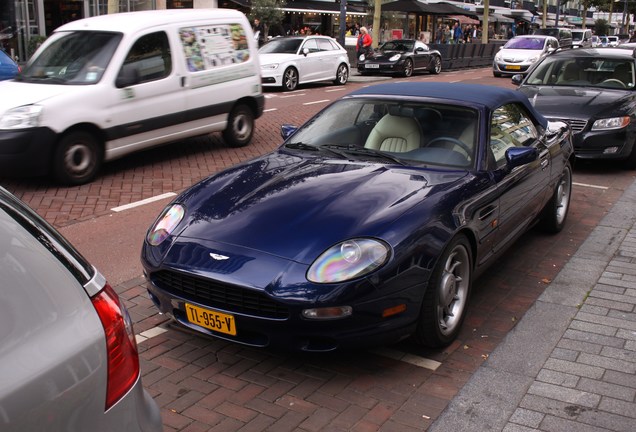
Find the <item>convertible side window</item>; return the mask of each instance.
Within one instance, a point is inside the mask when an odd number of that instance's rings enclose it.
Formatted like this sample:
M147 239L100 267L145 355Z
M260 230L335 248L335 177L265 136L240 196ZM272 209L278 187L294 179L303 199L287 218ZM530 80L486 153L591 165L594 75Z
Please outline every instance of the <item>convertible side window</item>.
M489 148L496 163L497 168L503 167L506 163L505 153L508 148L530 145L538 138L538 132L532 120L526 113L525 109L520 104L507 104L498 108L493 112L490 131Z

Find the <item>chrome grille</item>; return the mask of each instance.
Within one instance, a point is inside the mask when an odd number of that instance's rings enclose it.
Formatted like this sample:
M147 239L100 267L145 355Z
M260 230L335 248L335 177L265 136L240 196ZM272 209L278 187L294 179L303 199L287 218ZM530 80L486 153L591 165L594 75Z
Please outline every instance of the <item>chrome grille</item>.
M151 281L158 287L172 294L201 304L230 311L269 318L282 319L289 317L289 312L286 307L275 302L262 293L189 275L172 271L160 271L151 275Z
M573 132L574 133L578 133L582 132L585 128L587 124L587 120L571 119L564 119L552 118L549 120L556 121L561 121L566 123L569 124Z

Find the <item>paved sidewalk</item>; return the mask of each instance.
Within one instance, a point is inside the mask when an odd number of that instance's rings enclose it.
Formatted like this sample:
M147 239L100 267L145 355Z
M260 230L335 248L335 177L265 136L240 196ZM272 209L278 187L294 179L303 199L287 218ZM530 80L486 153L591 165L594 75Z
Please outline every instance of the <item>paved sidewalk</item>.
M627 190L519 323L471 378L429 430L433 432L462 431L502 431L506 432L559 431L595 432L600 431L636 431L636 182Z

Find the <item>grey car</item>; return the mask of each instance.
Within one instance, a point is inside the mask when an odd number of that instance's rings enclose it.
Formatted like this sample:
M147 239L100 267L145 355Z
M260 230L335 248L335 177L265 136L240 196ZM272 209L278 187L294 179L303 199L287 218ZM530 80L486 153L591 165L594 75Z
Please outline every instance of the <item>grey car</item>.
M157 432L162 430L160 411L156 403L142 387L138 353L131 321L126 308L102 275L89 263L52 227L8 191L0 187L0 430L4 432L101 431Z

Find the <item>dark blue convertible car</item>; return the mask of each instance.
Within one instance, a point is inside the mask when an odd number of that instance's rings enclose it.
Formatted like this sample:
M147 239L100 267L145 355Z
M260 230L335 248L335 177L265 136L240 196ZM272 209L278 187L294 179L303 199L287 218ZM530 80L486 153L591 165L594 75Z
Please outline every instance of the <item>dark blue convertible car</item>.
M281 346L296 350L323 351L393 342L409 337L432 348L447 345L457 336L466 313L473 280L536 221L549 231L560 232L567 218L571 192L573 154L569 126L560 122L547 122L519 92L490 86L435 83L399 83L377 85L357 90L325 108L300 128L283 127L284 142L277 150L214 175L189 188L166 207L148 231L141 254L151 297L159 309L180 323L202 333L253 346Z

